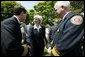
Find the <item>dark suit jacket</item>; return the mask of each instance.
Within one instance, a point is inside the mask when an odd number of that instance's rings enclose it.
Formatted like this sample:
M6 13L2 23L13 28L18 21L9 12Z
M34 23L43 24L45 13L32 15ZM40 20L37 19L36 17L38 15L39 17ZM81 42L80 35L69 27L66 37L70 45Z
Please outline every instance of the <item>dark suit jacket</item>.
M75 25L70 22L72 21L70 21L73 16L75 16L75 14L74 14L70 12L70 13L67 14L65 18L66 19L63 19L60 23L54 30L52 36L52 38L57 48L61 55L68 56L81 56L82 55L82 51L81 46L83 45L81 45L84 33L84 27L83 23L79 25Z
M22 36L21 33L20 29L20 25L15 17L10 17L12 18L9 18L1 22L1 55L4 56L21 56L22 52L23 54L23 49L24 49L21 45Z
M39 33L36 28L35 30L34 27L30 28L30 34L28 38L30 39L31 49L30 48L31 52L31 56L42 56L44 49L44 38L46 41L45 34L45 29L42 25L42 28L39 29Z

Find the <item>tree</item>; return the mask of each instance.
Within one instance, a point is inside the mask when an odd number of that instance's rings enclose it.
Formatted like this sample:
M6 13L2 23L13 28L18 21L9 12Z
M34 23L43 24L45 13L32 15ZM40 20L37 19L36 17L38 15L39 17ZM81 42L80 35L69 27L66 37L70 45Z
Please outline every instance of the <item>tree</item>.
M57 13L55 16L55 14L54 5L56 1L42 1L44 2L41 1L40 3L34 6L34 10L35 14L38 14L42 16L43 18L43 23L44 25L48 24L52 25L54 23L52 22L56 22L59 23L60 19ZM78 14L84 10L84 1L70 1L71 3L71 9L70 7L71 11L72 11L76 14Z
M35 14L35 11L32 9L31 8L28 12L27 19L26 20L30 21L26 23L32 23L33 22L33 18Z
M43 23L44 25L48 24L52 25L52 21L54 20L52 20L55 16L54 8L53 8L55 1L45 1L41 2L38 4L34 6L34 9L36 13L37 14L41 15L43 18Z
M76 14L81 14L79 13L84 12L84 1L71 1L71 10Z
M12 16L13 16L13 11L14 7L21 6L21 4L19 4L14 1L1 1L1 21Z
M34 15L38 14L42 16L43 18L43 23L42 21L43 25L44 25L48 24L53 25L54 21L55 22L59 23L60 19L58 15L59 14L55 14L54 5L56 1L41 1L41 2L34 6L34 10L32 9L27 12L27 17L26 21L27 25L30 21L30 24L33 20ZM13 15L13 11L12 11L14 7L19 6L21 6L21 4L19 4L14 1L1 1L1 21L7 18L12 16ZM71 3L71 8L70 8L73 12L77 14L78 12L78 14L82 12L84 12L84 1L70 1ZM22 4L22 6L23 6L23 5Z

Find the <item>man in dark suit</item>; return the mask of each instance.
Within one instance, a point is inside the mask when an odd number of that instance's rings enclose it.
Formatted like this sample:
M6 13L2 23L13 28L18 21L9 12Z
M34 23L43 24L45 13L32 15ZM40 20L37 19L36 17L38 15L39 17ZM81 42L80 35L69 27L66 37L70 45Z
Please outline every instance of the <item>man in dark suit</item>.
M26 16L26 12L25 8L21 7L18 7L14 9L14 16L12 16L12 17L5 20L1 22L1 55L4 56L16 56L27 55L25 54L29 51L27 49L29 48L25 45L22 46L21 44L22 36L20 29L20 26L21 22L25 22Z
M59 55L62 56L82 56L83 53L81 52L83 52L81 47L83 46L81 45L84 33L84 28L83 19L80 15L76 15L71 12L69 8L70 6L70 2L68 1L57 1L54 7L56 11L55 12L59 14L60 17L62 17L62 20L58 26L57 26L52 35L52 38L55 45L54 50L56 47L56 52L57 52L59 57ZM55 55L56 57L57 55L57 54Z

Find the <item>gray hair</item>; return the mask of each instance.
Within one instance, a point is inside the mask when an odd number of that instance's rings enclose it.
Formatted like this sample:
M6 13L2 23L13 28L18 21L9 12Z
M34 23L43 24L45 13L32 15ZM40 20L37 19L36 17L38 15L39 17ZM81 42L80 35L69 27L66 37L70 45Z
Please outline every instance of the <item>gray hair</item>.
M63 6L69 8L70 8L70 2L68 1L57 1L54 6L54 8L57 8L57 6Z
M42 24L42 18L43 20L42 16L38 15L35 15L34 18L35 20L36 18L40 20Z

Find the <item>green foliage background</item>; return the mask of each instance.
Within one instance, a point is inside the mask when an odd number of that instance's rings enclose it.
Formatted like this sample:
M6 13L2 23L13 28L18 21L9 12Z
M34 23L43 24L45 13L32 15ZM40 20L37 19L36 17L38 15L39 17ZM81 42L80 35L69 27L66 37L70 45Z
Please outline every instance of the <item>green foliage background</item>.
M32 23L33 19L33 16L37 14L40 14L43 18L43 22L41 23L45 26L47 24L53 25L55 23L59 23L60 19L58 15L55 15L54 5L56 1L42 1L36 5L34 5L34 9L27 10L27 15L26 24L31 23ZM24 6L14 1L1 1L1 21L7 18L12 16L13 14L13 8L19 6ZM72 11L76 14L81 14L79 13L84 12L84 1L70 1L71 3L71 8L70 6L71 11Z

